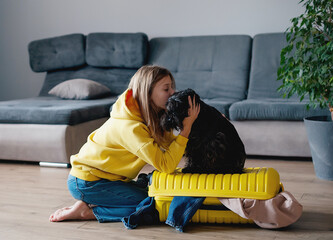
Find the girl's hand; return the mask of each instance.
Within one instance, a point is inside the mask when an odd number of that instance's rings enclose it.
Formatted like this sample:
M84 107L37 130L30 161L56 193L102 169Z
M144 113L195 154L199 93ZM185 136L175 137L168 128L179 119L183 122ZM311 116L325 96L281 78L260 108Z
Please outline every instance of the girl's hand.
M183 121L183 128L179 135L183 135L181 136L188 138L189 135L191 131L191 128L194 122L198 116L200 112L200 104L196 104L195 97L194 95L193 99L193 101L189 95L188 97L189 104L188 113L188 117L186 117Z

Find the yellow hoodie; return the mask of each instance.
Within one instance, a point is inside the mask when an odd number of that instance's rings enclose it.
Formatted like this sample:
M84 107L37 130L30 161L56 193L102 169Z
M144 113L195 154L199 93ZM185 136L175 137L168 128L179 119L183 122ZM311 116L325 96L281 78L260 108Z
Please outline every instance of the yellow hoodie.
M78 154L71 156L71 160L72 168L70 174L83 180L90 181L100 180L101 178L113 181L117 180L128 181L136 177L139 172L147 163L153 166L159 171L168 173L173 172L179 163L184 153L188 139L180 135L176 136L169 132L167 137L169 141L166 145L166 149L162 150L152 137L148 128L143 121L138 105L132 96L132 90L128 89L121 95L113 106L110 118L98 129L91 133L88 137L87 142L83 145Z

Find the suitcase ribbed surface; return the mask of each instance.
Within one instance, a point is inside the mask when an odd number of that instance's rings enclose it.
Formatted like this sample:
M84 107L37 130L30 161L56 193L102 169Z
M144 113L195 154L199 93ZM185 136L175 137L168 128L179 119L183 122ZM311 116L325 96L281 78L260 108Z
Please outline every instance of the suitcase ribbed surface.
M260 168L246 168L245 173L239 174L202 174L180 173L174 173L170 174L154 171L149 188L149 197L164 196L182 196L213 197L236 198L247 198L263 200L272 198L278 193L281 187L279 174L275 169L271 168L262 167Z

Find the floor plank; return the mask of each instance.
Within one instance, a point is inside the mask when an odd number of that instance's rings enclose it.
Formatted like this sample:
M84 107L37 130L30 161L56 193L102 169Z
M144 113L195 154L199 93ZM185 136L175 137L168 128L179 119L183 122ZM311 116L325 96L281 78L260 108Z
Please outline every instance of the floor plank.
M99 223L95 221L72 221L57 223L48 222L49 215L57 209L75 203L66 188L66 180L70 169L40 167L34 164L20 163L0 162L0 239L12 240L26 239L33 240L44 239L109 239L180 239L184 240L191 239L295 239L333 239L333 181L327 181L316 178L311 161L293 161L265 159L248 159L245 167L272 167L279 171L282 183L287 191L291 192L304 207L303 214L299 220L289 227L279 230L266 230L250 224L243 225L227 224L189 224L185 233L179 233L172 228L162 223L154 226L143 226L133 230L128 230L120 223ZM153 168L145 167L142 172L150 172Z

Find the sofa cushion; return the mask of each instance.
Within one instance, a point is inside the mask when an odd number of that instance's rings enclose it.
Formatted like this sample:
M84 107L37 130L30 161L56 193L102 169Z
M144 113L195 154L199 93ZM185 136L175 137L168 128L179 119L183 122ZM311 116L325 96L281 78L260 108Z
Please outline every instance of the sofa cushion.
M250 99L238 102L232 104L229 110L229 116L231 120L282 120L286 121L301 120L305 117L317 115L328 115L330 110L324 109L311 109L307 110L306 105L307 102L300 102L297 100L288 99L284 100L278 99L268 98L266 99Z
M48 92L50 95L54 95L61 98L66 99L74 99L81 100L94 99L98 98L105 97L111 94L110 89L103 85L94 81L86 79L71 79L73 80L68 80L57 85Z
M92 80L102 84L110 89L111 95L115 96L120 94L125 91L131 78L137 70L135 69L126 69L114 68L110 69L106 68L97 68L89 66L87 66L77 69L67 69L56 71L48 72L45 79L44 83L40 92L40 96L48 96L48 92L56 85L67 80L79 78L84 78Z
M228 118L229 118L229 109L233 102L222 98L217 98L213 99L202 99L205 103L213 107L214 107Z
M277 88L282 84L282 81L277 81L277 71L280 64L280 53L283 47L287 46L286 38L284 33L269 33L267 34L259 34L254 36L253 41L252 56L250 77L248 95L248 99L275 98L282 98L282 93L277 92ZM294 96L290 99L298 99L297 96Z
M143 33L92 33L87 36L86 53L86 60L89 65L97 67L111 67L134 68L138 68L145 64L147 56L148 42L147 36Z
M190 87L196 91L202 98L209 99L220 98L234 101L243 99L246 97L250 64L251 48L251 37L243 35L227 35L223 36L205 36L183 37L155 38L150 40L150 49L148 63L163 66L169 69L175 77L177 89L181 90Z
M51 97L40 97L7 101L0 102L0 123L21 123L44 124L62 124L73 125L92 120L110 116L109 110L111 105L116 101L117 97L111 97L102 99L90 100L62 100L56 97L49 96Z
M28 45L31 69L36 72L41 72L74 67L80 66L85 64L84 35L80 34L72 34L56 37L33 41Z

